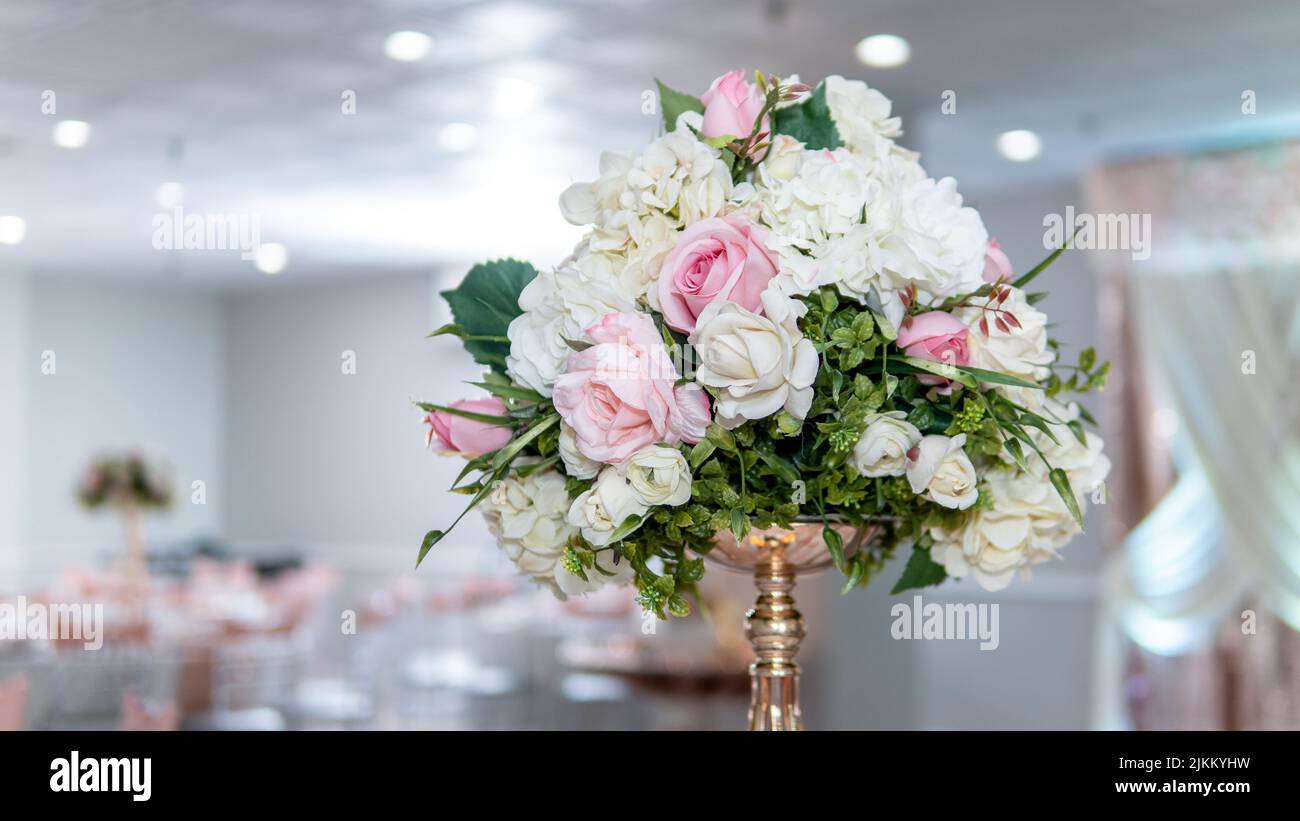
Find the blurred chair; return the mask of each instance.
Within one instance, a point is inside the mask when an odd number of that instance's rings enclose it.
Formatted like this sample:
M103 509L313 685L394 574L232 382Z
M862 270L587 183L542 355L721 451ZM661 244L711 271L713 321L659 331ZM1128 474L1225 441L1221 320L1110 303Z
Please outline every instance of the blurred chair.
M158 703L151 704L140 698L133 687L128 686L123 695L120 720L118 729L122 731L174 731L178 729L179 715L175 700L168 699Z
M180 672L180 657L174 648L155 645L106 645L98 650L61 651L53 668L49 724L52 729L111 729L117 725L126 693L130 690L153 704L176 700Z

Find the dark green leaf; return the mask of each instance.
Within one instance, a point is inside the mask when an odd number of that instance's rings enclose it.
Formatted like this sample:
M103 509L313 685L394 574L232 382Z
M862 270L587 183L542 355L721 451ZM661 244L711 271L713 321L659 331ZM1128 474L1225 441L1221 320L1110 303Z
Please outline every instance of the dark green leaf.
M693 470L697 469L708 457L714 453L716 446L706 438L693 446L690 452L688 459L690 466Z
M500 471L509 464L522 448L535 439L552 426L558 424L560 417L556 414L552 414L535 423L523 434L515 438L497 452L493 459L493 471Z
M936 563L932 560L929 548L914 548L902 575L891 591L891 594L897 594L907 590L931 586L942 582L946 577L946 571L943 566Z
M445 533L439 530L431 530L425 536L422 542L417 558L416 567L418 568L428 553L443 537Z
M527 388L508 384L504 385L490 382L468 382L468 384L481 388L497 396L536 404L544 399L541 394Z
M1078 502L1071 488L1068 476L1062 468L1053 468L1049 474L1050 481L1066 505L1081 530L1084 526L1082 515Z
M914 368L951 379L969 388L977 388L977 380L961 368L954 366L910 356L902 356L901 360Z
M825 526L822 533L824 542L831 555L834 566L843 573L845 561L843 542L841 535L833 528L829 526Z
M509 427L517 424L517 420L511 417L485 414L459 409L453 407L421 402L416 402L417 406L426 412L443 412L453 415L492 425Z
M827 105L825 82L817 86L815 91L798 104L774 111L773 126L776 133L788 135L804 143L807 149L812 150L840 148L843 144Z
M676 129L677 120L681 113L688 111L703 113L704 105L698 98L670 88L657 79L655 80L658 90L665 131L671 132Z
M1041 390L1044 387L1037 383L1021 379L994 371L966 366L953 366L964 372L976 377L979 381Z
M481 338L464 340L464 345L475 361L504 372L505 358L509 351L509 344L499 340L506 336L508 324L521 313L518 303L519 294L536 275L536 270L528 263L511 259L503 259L475 265L456 288L441 292L451 309L455 322L462 330L464 335Z
M741 508L733 508L730 513L730 530L738 543L742 543L749 531L750 527L749 519Z

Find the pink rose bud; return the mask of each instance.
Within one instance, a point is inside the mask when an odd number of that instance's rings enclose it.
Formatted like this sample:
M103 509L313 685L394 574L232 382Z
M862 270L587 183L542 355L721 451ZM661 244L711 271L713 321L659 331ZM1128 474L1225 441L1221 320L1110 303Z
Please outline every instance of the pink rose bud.
M755 84L746 82L741 71L735 70L721 76L714 80L709 89L700 99L705 108L701 133L704 137L732 136L746 138L753 132L755 123L764 105L764 97ZM769 130L769 118L765 118L762 129Z
M775 257L766 247L767 230L741 217L730 216L702 220L691 225L678 236L676 247L665 257L658 281L658 294L665 321L670 327L688 334L696 329L696 319L711 302L721 299L731 301L752 312L761 311L761 294L778 271Z
M471 457L498 450L510 441L512 434L509 428L467 418L443 411L434 411L425 415L424 422L430 426L426 434L426 446L432 446L435 451L459 453L467 457ZM500 416L506 414L507 408L499 398L491 397L482 399L464 400L453 403L450 407L460 410L487 415Z
M941 311L932 311L911 317L904 321L897 335L896 344L909 356L950 365L967 365L971 362L967 344L969 331L967 326L949 314ZM921 375L917 377L922 384L943 387L942 393L951 392L951 381L937 375Z
M1009 258L1002 250L999 242L995 239L990 239L986 247L985 262L982 278L986 283L995 283L999 281L1010 282L1013 276L1013 271Z

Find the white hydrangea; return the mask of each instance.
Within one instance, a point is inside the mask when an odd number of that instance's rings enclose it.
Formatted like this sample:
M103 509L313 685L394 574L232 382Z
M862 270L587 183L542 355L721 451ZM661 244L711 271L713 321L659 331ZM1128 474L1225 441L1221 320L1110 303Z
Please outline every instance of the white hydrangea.
M523 312L510 323L506 332L511 344L507 360L507 371L515 383L529 387L549 397L555 380L561 373L571 351L567 341L582 339L585 329L609 313L635 311L635 300L619 282L620 259L617 255L588 254L568 260L558 269L543 271L520 293L519 306Z
M892 152L895 147L893 140L902 135L900 118L890 116L892 103L885 95L861 81L845 79L837 74L825 78L826 100L828 109L843 142L852 150L873 159L883 158Z
M793 155L791 147L787 144L767 163L760 165L758 197L761 220L774 231L770 244L777 252L787 247L810 252L833 237L842 235L860 222L867 204L882 196L880 182L874 174L873 164L843 148L834 150L800 150L797 171L787 178L780 176L789 174Z
M918 164L902 157L889 157L878 164L883 189L890 198L872 206L866 220L876 234L874 263L884 288L898 290L913 284L930 297L941 297L977 289L983 284L982 275L988 235L979 213L975 209L965 206L952 177L935 180L926 177Z

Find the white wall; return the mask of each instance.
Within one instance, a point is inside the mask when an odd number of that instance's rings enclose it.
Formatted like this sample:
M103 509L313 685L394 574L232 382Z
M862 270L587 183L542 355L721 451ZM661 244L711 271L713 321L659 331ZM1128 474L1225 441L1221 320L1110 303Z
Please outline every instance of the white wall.
M23 571L26 551L22 547L25 525L25 507L27 476L27 450L27 371L36 367L37 359L28 353L29 280L23 273L0 270L0 592L7 587L6 581L17 578Z
M86 513L75 500L74 485L91 456L104 450L135 449L164 458L176 481L176 502L171 510L149 515L144 526L152 546L219 532L222 498L211 490L222 482L221 442L222 384L220 305L212 295L183 292L159 286L110 285L39 277L31 281L27 339L28 359L53 351L56 373L43 375L38 358L24 368L27 389L26 536L29 572L42 572L69 561L91 561L122 545L119 524L110 512ZM190 483L197 479L208 483L207 505L190 504Z
M425 339L428 332L449 319L436 294L438 279L428 275L402 275L306 285L277 280L262 288L230 295L225 304L227 377L225 439L227 458L226 533L236 541L285 546L309 546L346 564L366 563L371 569L408 573L424 532L449 525L467 500L446 492L462 463L458 459L433 456L423 449L420 414L410 400L449 401L479 392L461 381L480 379L481 373L453 338ZM461 553L489 562L498 558L477 513L470 515L419 573L432 576L443 562ZM356 374L342 373L343 352L355 352Z

